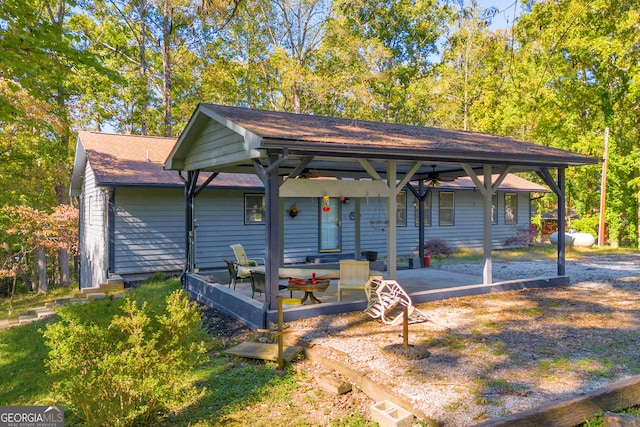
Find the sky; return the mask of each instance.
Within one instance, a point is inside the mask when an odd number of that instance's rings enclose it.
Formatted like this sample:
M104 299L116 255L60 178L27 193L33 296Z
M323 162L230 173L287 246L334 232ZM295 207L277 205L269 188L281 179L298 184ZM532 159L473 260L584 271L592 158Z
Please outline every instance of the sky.
M490 29L497 29L510 27L513 23L514 19L514 11L516 17L519 16L522 11L522 6L519 0L478 0L478 4L484 9L492 6L498 8L499 12L493 19Z

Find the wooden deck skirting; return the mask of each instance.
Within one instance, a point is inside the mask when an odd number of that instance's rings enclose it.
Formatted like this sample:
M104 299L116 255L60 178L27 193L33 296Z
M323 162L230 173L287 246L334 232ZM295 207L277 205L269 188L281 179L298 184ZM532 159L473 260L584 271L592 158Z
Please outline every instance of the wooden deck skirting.
M490 420L476 425L473 427L496 427L503 426L536 427L542 426L549 427L570 427L590 420L594 415L607 411L613 411L639 405L640 401L640 375L638 375L598 389L581 396L547 404L542 406L494 420Z

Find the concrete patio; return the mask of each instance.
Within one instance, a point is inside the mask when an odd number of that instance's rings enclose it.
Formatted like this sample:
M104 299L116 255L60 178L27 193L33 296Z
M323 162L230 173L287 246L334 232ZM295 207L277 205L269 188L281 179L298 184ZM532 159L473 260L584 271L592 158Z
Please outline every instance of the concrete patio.
M569 277L565 276L526 278L516 280L497 282L487 285L482 284L482 277L452 272L435 268L398 270L396 280L411 297L414 304L425 302L472 295L478 295L517 289L569 285ZM226 274L218 272L211 275L189 275L186 288L198 299L244 321L250 326L258 328L265 323L264 294L256 293L253 298L249 278L237 282L235 290L229 287ZM329 287L324 292L314 292L315 296L323 302L319 304L313 304L308 300L302 305L285 305L283 309L284 321L290 321L302 318L311 318L319 315L364 310L367 304L364 292L355 290L343 291L342 301L337 302L337 280L331 280ZM268 310L266 316L269 321L275 322L278 310ZM301 299L305 294L301 291L293 291L293 298ZM285 298L290 298L290 291L282 290L278 293ZM280 279L281 284L286 285L288 279Z

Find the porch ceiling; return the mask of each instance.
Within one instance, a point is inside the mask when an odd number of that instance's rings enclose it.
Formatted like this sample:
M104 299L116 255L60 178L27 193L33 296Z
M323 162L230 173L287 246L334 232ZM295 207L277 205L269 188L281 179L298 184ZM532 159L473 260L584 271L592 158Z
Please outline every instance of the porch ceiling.
M596 164L599 159L558 149L484 133L458 131L385 123L268 111L208 104L200 104L167 159L164 168L172 170L200 169L206 171L221 171L243 173L255 172L253 162L256 158L266 165L268 154L287 154L279 167L282 175L288 175L304 161L308 162L303 169L298 171L301 175L347 177L360 178L369 176L357 159L366 159L383 178L387 169L387 160L396 160L398 174L406 173L417 162L424 162L412 179L426 178L435 172L448 177L468 176L459 164L464 163L479 169L484 165L491 165L493 171L498 172L508 165L512 166L511 172L535 171L541 169Z

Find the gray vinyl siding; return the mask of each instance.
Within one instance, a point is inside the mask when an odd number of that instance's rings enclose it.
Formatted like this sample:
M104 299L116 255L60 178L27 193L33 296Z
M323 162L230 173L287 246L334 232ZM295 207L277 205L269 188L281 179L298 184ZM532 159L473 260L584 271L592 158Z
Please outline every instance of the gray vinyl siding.
M230 244L242 243L249 257L264 258L265 225L244 225L244 194L260 194L260 191L218 190L206 190L197 197L195 202L196 230L196 266L201 269L218 268L224 265L224 260L235 260ZM316 197L284 198L282 205L283 211L282 224L284 228L283 250L285 263L305 262L307 257L319 255L319 220L320 200ZM438 226L438 199L436 190L432 204L432 226L425 227L425 240L442 239L452 248L468 248L479 249L483 248L482 197L477 191L455 191L455 226ZM361 250L377 251L381 257L387 253L387 231L375 230L370 221L386 216L386 202L382 198L361 199ZM498 206L498 224L492 225L492 246L497 249L503 248L505 240L517 233L518 227L529 227L529 193L518 193L518 225L504 225L504 193L500 192ZM407 226L397 226L397 255L410 255L417 251L418 241L418 228L415 224L416 210L413 204L413 195L407 194ZM355 254L355 220L350 219L350 213L355 211L355 198L348 204L340 204L342 254ZM287 210L294 202L300 212L294 219L288 215Z
M224 260L235 261L235 256L229 245L239 243L243 244L246 252L249 257L265 258L265 224L244 225L244 194L264 194L260 191L218 190L205 190L196 197L194 204L194 211L196 219L195 237L196 241L196 267L202 269L224 266Z
M121 188L116 189L115 200L114 243L114 272L123 275L146 273L179 271L183 269L185 260L185 212L183 190L177 189Z
M80 284L82 288L98 286L106 281L108 273L108 230L107 222L108 207L108 193L102 188L96 186L95 176L87 161L85 168L83 186L80 199L79 238L80 268Z
M176 189L117 188L114 199L115 207L114 232L114 272L125 276L145 273L182 271L184 264L184 209L183 190ZM194 201L196 256L196 267L202 270L224 267L224 260L235 260L230 244L242 243L249 257L264 258L265 224L248 225L244 223L244 194L263 194L261 190L233 190L205 189ZM95 286L106 278L108 265L107 193L94 185L93 174L88 170L86 174L81 236L83 286ZM283 247L285 263L304 262L308 256L319 255L319 224L320 200L316 197L284 198L282 202ZM455 191L455 226L438 226L438 198L436 189L432 204L432 226L425 227L425 240L441 238L452 248L482 248L482 198L478 191ZM377 251L381 257L387 253L387 231L372 228L371 221L386 217L386 203L384 199L361 198L361 250ZM504 225L504 192L498 195L498 224L492 225L493 248L502 248L506 239L516 234L518 227L529 227L530 207L528 192L518 193L518 225ZM397 226L397 252L399 256L415 253L418 243L418 228L415 224L416 211L413 196L408 192L406 206L407 226ZM351 199L349 204L340 204L342 254L355 254L355 220L349 216L355 209L356 199ZM288 215L287 209L295 203L300 212L294 219ZM92 208L88 209L88 198L92 196ZM87 217L90 212L92 216L91 226ZM89 285L85 277L91 277Z
M455 192L455 199L454 226L439 226L439 199L435 190L432 201L432 226L425 226L425 240L440 239L444 241L452 248L460 248L481 249L483 245L483 196L477 191L464 190ZM528 192L518 192L518 224L510 225L504 224L504 192L498 192L498 223L492 225L492 248L497 249L505 248L505 241L518 233L520 228L530 228L530 201ZM410 197L411 201L407 204L411 207L408 213L410 224L415 224L415 218L416 214L412 204L414 198ZM409 228L414 228L417 237L418 228L409 224ZM397 253L401 253L399 243Z
M244 141L243 137L232 130L214 121L210 121L206 127L201 132L199 137L192 147L184 161L184 170L189 170L223 163L245 152Z

